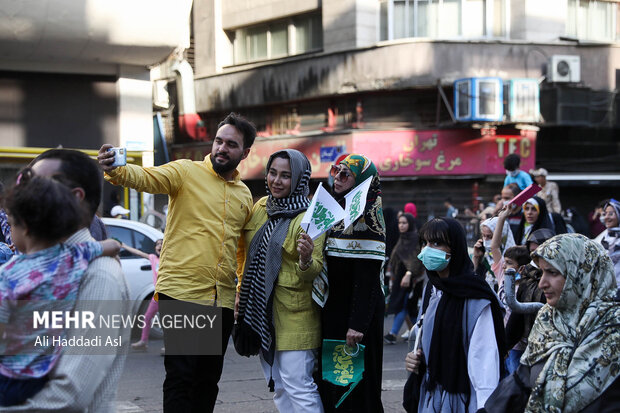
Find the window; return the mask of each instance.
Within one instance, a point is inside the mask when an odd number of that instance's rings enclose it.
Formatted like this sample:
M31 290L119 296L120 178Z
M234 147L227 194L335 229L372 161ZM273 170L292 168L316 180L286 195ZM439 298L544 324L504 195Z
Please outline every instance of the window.
M507 37L507 19L506 4L507 0L380 0L380 21L379 34L381 40L389 40L410 37L447 38L478 38Z
M121 227L107 225L106 228L108 232L108 236L111 238L114 238L129 246L133 247L134 245L132 237L131 230ZM129 251L122 249L119 254L121 258L139 258L129 252Z
M567 35L582 39L601 41L614 41L616 37L617 4L605 1L585 0L568 0L568 12L566 28Z
M240 53L238 57L242 60L247 61L259 60L268 58L267 47L267 38L268 30L258 27L242 30L240 30L240 44L239 51Z
M500 106L502 100L500 96L500 83L494 80L482 80L477 83L478 88L479 110L479 117L484 118L497 118L501 116L500 112L501 108Z
M133 231L134 241L135 248L144 252L148 254L155 254L155 243L153 240L142 233L137 231Z
M314 51L322 48L322 22L319 14L309 14L264 24L234 30L234 39L233 43L235 64L240 64L257 61L279 58Z
M467 80L462 81L458 81L454 84L457 90L457 110L456 117L466 119L471 117L471 110L470 106L471 100L471 92L470 88L471 82Z
M294 52L291 54L299 54L323 48L322 47L322 25L320 15L311 15L309 16L305 16L293 19L293 30L296 39Z
M129 246L137 249L149 254L153 254L155 244L153 240L141 233L128 228L112 225L106 225L109 237L114 238ZM121 258L141 258L122 248L119 254Z
M270 32L270 44L271 48L270 53L270 57L275 58L285 56L288 54L288 25L284 23L272 25Z

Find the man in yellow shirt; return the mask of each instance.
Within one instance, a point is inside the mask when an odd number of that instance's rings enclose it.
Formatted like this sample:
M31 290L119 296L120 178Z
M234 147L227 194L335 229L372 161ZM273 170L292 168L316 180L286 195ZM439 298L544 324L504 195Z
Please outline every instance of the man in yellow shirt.
M236 168L241 161L247 157L256 135L255 127L248 121L232 112L218 126L211 153L203 161L177 160L161 166L145 168L134 165L112 167L114 155L109 144L102 145L98 155L99 163L106 174L105 179L114 184L129 187L141 192L169 194L169 208L156 287L156 299L176 303L197 302L222 308L222 355L165 355L166 376L163 387L165 412L212 411L217 397L224 356L234 321L234 309L236 290L235 280L238 261L241 269L245 255L240 232L251 215L252 199L250 191L242 181ZM173 329L164 329L164 342L166 349L173 340L187 340Z

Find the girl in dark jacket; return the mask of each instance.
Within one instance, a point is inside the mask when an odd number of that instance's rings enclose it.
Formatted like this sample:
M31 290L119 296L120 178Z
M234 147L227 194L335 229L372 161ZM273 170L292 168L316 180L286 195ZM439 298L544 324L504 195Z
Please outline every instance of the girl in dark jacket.
M425 274L423 265L417 257L419 253L419 240L414 216L408 213L403 213L398 220L398 225L400 236L389 261L389 265L392 275L392 282L388 305L387 314L396 314L389 334L384 337L384 341L391 344L395 343L400 329L404 321L408 321L409 329L411 321L408 317L410 307L416 308L422 293L423 281ZM413 301L412 306L409 305L409 301Z

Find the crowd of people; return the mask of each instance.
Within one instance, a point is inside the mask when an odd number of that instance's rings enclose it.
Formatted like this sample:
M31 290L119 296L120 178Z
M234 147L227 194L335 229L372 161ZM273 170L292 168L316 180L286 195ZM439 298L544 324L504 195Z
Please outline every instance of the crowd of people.
M179 314L178 303L221 311L218 336L164 328L164 348L177 348L179 341L190 341L199 346L221 339L221 351L216 354L164 353L163 411L205 412L214 410L229 338L241 356L256 356L279 412L383 412L381 397L383 345L397 343L403 326L411 347L404 360L410 375L404 390L404 409L419 412L599 412L616 410L620 399L620 311L618 288L620 280L620 201L606 199L590 217L590 226L578 220L576 210L562 210L557 184L547 180L545 168L522 172L517 154L505 157L506 179L500 193L486 207L464 208L466 217L480 217L479 238L472 247L452 200L445 199L446 215L422 223L415 203L407 203L400 212L383 210L379 171L368 157L353 152L331 167L330 193L344 209L348 195L369 181L363 212L349 225L336 221L328 231L312 239L302 221L310 206L311 163L303 153L292 148L272 153L265 167L265 195L254 203L236 168L248 155L257 133L252 123L231 113L220 123L210 154L201 161L180 160L156 167L115 166L110 144L101 146L97 163L79 151L56 149L45 152L23 169L2 197L0 259L7 262L0 268L0 332L12 355L0 355L0 405L3 411L111 411L125 355L123 351L103 356L64 354L61 345L48 344L35 353L25 351L38 334L52 334L51 329L22 332L15 325L27 323L29 314L14 304L20 300L45 299L78 311L89 300L116 300L127 303L127 288L116 255L121 248L150 260L156 292L147 310L147 324L133 350L146 351L151 318L158 310L162 316ZM101 201L102 177L113 184L170 197L164 239L157 242L153 255L107 239L105 227L95 215ZM364 371L361 381L349 388L325 379L333 368L325 364L324 341L340 340L346 356L333 361L344 367L359 353ZM543 189L519 205L509 202L535 181ZM58 334L91 336L97 333L76 325ZM316 280L329 285L323 301L315 299ZM388 334L384 335L385 316L395 315ZM126 326L115 333L128 339Z
M546 180L547 171L542 168L529 171L542 190L518 206L509 202L532 183L531 177L519 169L518 155L506 157L505 164L507 175L501 194L491 209L481 209L480 238L474 245L471 260L467 254L462 226L451 218L449 208L445 218L432 219L421 229L422 252L420 256L429 278L416 325L410 332L415 341L404 361L410 374L404 393L404 408L410 412L588 412L617 411L620 404L620 355L616 349L620 348L620 303L618 298L620 247L618 243L620 203L613 199L603 201L591 216L592 233L586 225L570 225L562 215L557 184ZM452 336L451 346L441 347L445 336ZM442 365L448 361L452 370Z

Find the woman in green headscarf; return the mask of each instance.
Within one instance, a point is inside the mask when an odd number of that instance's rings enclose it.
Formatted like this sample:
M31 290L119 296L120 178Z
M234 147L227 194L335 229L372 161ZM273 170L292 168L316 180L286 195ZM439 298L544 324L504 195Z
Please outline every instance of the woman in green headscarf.
M346 340L349 345L361 344L366 346L364 354L364 375L362 380L337 410L333 407L347 389L321 381L320 390L325 411L382 413L383 409L381 401L384 296L381 286L381 271L385 258L385 226L381 202L380 182L376 167L367 157L352 153L337 165L332 166L331 174L334 178L333 191L335 199L345 206L345 196L368 178L372 178L363 214L346 229L342 221L332 229L327 241L326 256L329 285L329 296L322 313L322 331L324 339Z
M542 271L539 287L544 293L548 302L539 312L529 337L528 345L517 371L503 381L488 400L485 408L487 412L605 412L617 411L620 402L620 303L615 301L616 283L612 261L602 246L580 234L563 234L551 238L536 249L532 255L535 262Z

